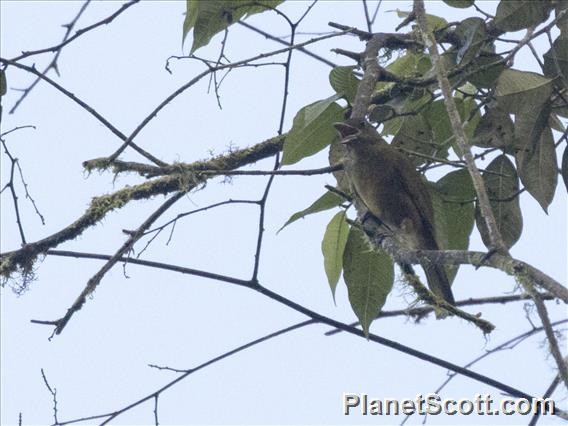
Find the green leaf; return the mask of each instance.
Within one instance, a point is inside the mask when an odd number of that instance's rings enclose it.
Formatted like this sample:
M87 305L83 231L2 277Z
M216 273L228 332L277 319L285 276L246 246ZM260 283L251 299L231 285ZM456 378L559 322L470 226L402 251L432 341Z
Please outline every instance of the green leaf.
M464 99L464 101L458 107L460 114L463 114L463 121L468 120L464 126L464 130L469 141L473 136L474 132L481 118L478 106L474 98L470 98Z
M324 259L324 267L334 301L336 288L343 268L343 256L349 233L349 226L346 220L345 212L341 211L334 216L327 226L322 242L321 248Z
M426 104L432 100L430 93L426 93L420 89L414 89L410 92L403 92L393 98L385 104L387 107L391 107L396 114L404 114L404 116L391 118L385 118L384 125L382 131L382 135L396 135L409 117L416 113ZM380 118L381 112L372 110L373 118Z
M475 0L444 0L445 3L452 7L459 8L467 8L471 6L475 3Z
M488 166L483 174L483 178L485 183L490 200L490 205L496 220L497 227L507 248L511 248L518 240L522 232L523 223L518 194L519 186L517 172L513 164L506 155L502 154L493 160ZM489 246L490 242L484 220L481 216L479 206L476 206L476 224L485 245Z
M550 97L552 90L552 79L547 78L539 74L511 69L506 69L499 76L495 93L500 105L507 111L515 114L537 109L545 103Z
M568 193L568 145L564 150L563 156L562 158L561 171L562 177L567 191Z
M516 156L520 179L529 193L537 200L545 212L553 199L557 183L557 163L556 152L552 132L550 128L546 128L542 133L538 143L533 151L529 152L521 152Z
M550 101L536 108L530 105L526 106L525 111L517 114L514 127L515 131L514 148L513 153L531 153L535 151L544 130L548 125L551 110Z
M423 115L432 129L434 138L437 143L441 145L448 144L450 139L453 138L453 130L445 107L444 100L436 100L423 111ZM461 102L461 100L454 98L454 102Z
M2 69L0 69L0 97L5 95L7 92L7 83L5 71Z
M497 8L494 23L500 30L512 32L533 26L545 21L548 17L551 9L550 2L546 0L501 0Z
M444 209L446 216L448 238L446 248L452 250L464 250L468 248L469 244L469 237L473 228L474 220L474 201L476 194L470 175L467 169L454 171L449 173L436 182L436 187L444 203Z
M438 230L440 222L445 223L445 241L438 236L438 241L442 249L457 250L466 250L469 246L469 239L474 226L475 216L475 210L473 201L476 195L470 175L466 169L454 171L449 173L436 182L434 186L437 196L431 197L434 201L437 197L441 202L434 202L435 217L443 216L443 221L436 220L436 227ZM458 266L446 266L448 277L451 283L454 279L458 269Z
M499 148L504 148L512 145L514 140L514 125L509 115L497 106L488 109L486 113L482 117L474 132L472 140L472 144L481 147L488 148L492 147Z
M555 40L550 50L543 55L544 59L544 73L547 77L556 78L561 78L565 87L568 85L568 34L563 36L563 34Z
M401 128L396 134L392 141L393 146L432 157L443 158L447 157L448 153L448 145L440 142L436 138L433 130L428 122L422 114L418 115L404 117ZM416 166L422 164L427 160L418 156L412 156L411 159Z
M258 0L254 2L247 2L236 0L187 0L186 16L183 25L183 32L182 39L184 40L190 30L193 29L193 43L189 54L194 53L197 49L208 44L212 37L224 30L234 23L247 16L269 10L280 4L284 0Z
M458 64L462 65L468 63L476 57L484 45L486 37L486 28L484 20L478 17L472 17L464 20L459 23L455 30L455 34L458 38L460 46L458 50L456 59Z
M283 149L283 155L282 164L287 165L295 163L306 157L313 155L320 151L332 142L338 135L332 124L343 120L343 108L334 102L341 97L336 94L326 99L311 104L302 108L296 115L293 121L293 125L286 138Z
M471 68L480 71L473 72L467 77L468 81L475 85L476 87L485 88L493 88L495 85L499 76L505 68L505 65L502 61L503 58L499 55L488 52L481 52L479 56L472 61Z
M448 116L444 100L438 100L433 102L424 109L422 113L431 128L433 132L434 140L436 144L442 147L446 146L454 139L454 135L451 123ZM468 119L472 110L475 106L475 102L465 101L461 98L455 97L454 101L460 114L461 121L463 122ZM475 116L471 119L474 120Z
M345 200L339 195L330 191L328 191L324 194L308 207L301 211L294 213L286 222L277 232L279 232L287 226L294 222L307 216L313 214L333 208L342 204Z
M444 64L445 68L448 72L448 79L452 85L460 82L462 78L460 73L456 74L452 74L452 71L456 68L456 64L457 52L454 50L449 50L443 53L440 57L441 62ZM423 79L437 79L437 74L436 68L434 65L423 75Z
M336 93L345 97L349 104L353 104L360 80L353 74L353 66L334 67L329 75L329 80L332 87L336 92Z
M343 275L347 286L350 303L353 310L362 326L364 333L368 336L371 323L377 316L384 304L392 288L394 280L394 266L391 258L383 251L375 251L371 248L362 231L355 227L351 227L344 253L343 264Z
M386 66L387 70L400 77L418 76L423 74L431 68L432 66L430 59L425 54L409 51Z
M436 15L426 14L426 19L428 27L430 31L435 31L439 29L447 27L448 23L445 19L437 16ZM399 18L406 18L411 12L402 11L398 9L396 11Z

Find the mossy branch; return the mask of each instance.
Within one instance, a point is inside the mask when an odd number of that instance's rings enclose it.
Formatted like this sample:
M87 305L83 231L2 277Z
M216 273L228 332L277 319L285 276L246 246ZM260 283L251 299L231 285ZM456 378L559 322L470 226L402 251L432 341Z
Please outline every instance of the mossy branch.
M213 176L195 173L201 169L214 170L233 170L271 156L282 150L285 134L267 140L248 148L242 149L204 161L199 161L187 164L181 163L167 167L146 166L146 172L151 170L156 173L151 176L162 176L137 185L123 188L113 193L93 198L87 210L76 220L71 224L57 232L43 239L25 245L20 249L0 254L0 275L5 282L17 272L25 280L33 274L33 268L38 256L50 249L54 248L67 241L75 239L86 230L94 226L104 218L108 213L121 208L132 201L148 199L158 195L165 195L178 191L188 192L202 185ZM88 171L114 169L114 163L99 159L87 161L84 165ZM131 171L142 170L138 168Z

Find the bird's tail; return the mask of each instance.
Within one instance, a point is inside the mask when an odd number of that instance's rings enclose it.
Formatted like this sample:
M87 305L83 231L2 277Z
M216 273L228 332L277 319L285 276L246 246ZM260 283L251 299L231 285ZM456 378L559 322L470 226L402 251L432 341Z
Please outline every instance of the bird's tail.
M455 306L455 301L447 275L445 270L442 265L435 265L431 264L429 265L423 265L424 270L427 278L429 288L436 296L443 298L447 302Z

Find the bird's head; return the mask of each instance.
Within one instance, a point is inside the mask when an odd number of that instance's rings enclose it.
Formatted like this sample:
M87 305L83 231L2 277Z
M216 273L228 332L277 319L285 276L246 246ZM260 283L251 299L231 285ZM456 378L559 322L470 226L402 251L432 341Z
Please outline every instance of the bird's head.
M364 123L359 126L354 125L348 122L339 122L333 124L341 137L340 143L348 148L368 146L373 146L384 141L374 128L369 123Z
M358 140L361 135L361 130L353 125L343 122L338 122L333 124L335 128L338 132L341 138L340 142L345 145L348 146L355 141Z

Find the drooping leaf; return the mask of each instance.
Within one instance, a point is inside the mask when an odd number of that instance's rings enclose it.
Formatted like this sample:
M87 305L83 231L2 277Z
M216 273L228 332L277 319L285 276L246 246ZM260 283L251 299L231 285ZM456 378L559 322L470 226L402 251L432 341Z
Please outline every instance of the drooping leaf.
M333 298L335 301L335 292L343 266L343 256L349 233L349 226L346 220L345 212L341 211L334 216L327 226L322 242L321 248L324 259L324 267Z
M394 279L394 266L391 258L383 251L374 251L369 245L362 231L355 227L351 227L344 253L343 264L343 275L347 286L349 299L353 310L362 326L364 332L368 336L370 325L382 308L392 288Z
M475 3L475 0L444 0L445 3L452 7L459 8L467 8L471 6Z
M294 119L292 128L289 132L284 143L282 164L287 165L295 163L322 150L334 140L338 138L338 134L332 124L343 120L343 108L334 102L340 98L337 94L325 99L308 105L299 110Z
M487 148L491 147L500 148L504 148L512 145L514 140L514 125L509 115L497 106L488 109L486 113L482 117L474 132L472 143L477 146Z
M554 78L558 77L562 80L565 87L568 86L568 35L561 34L554 42L550 50L543 55L544 59L544 73L547 77Z
M448 229L448 233L447 249L454 250L463 250L468 248L469 244L469 237L473 228L474 218L474 200L476 195L470 175L467 169L461 169L449 173L436 182L435 186L441 196L444 203L444 207Z
M565 187L568 193L568 147L566 147L563 154L561 168L561 172L565 186Z
M422 113L432 130L435 141L442 146L449 143L451 138L453 138L453 130L445 106L444 100L437 100L430 104ZM461 99L454 99L455 103L461 102Z
M557 163L556 152L552 132L550 128L545 128L538 142L533 150L529 152L520 151L516 157L517 161L517 167L521 181L527 190L539 203L545 212L553 199L557 183Z
M518 240L522 232L523 223L518 194L519 186L517 172L512 162L503 154L494 159L485 170L483 177L490 200L490 205L496 220L497 227L507 248L512 247ZM490 247L490 241L484 219L482 216L478 204L476 207L476 224L485 245Z
M476 57L484 45L486 37L486 28L484 20L478 17L472 17L464 20L459 23L455 30L455 34L458 38L460 45L457 54L457 63L462 65L468 63Z
M443 100L438 100L433 102L423 109L422 114L432 130L434 139L437 145L444 147L449 145L454 138L454 132ZM472 111L476 106L474 101L469 98L465 100L460 97L455 97L454 100L462 121L470 119L470 122L465 126L466 133L470 133L470 127L474 129L479 119L477 114L470 118Z
M516 114L516 118L514 126L515 133L513 154L522 154L526 153L530 155L535 151L543 132L548 126L551 108L550 102L546 102L538 108L533 108L529 105L523 111Z
M338 95L343 95L350 104L353 104L358 86L360 80L353 74L353 66L342 66L333 68L329 75L329 80L332 87Z
M501 73L505 69L505 65L502 61L503 58L499 55L492 53L482 51L477 58L474 59L471 64L471 69L474 70L467 78L469 82L480 88L493 88L497 82L497 80Z
M469 246L469 238L473 229L475 218L475 210L474 206L475 192L469 173L466 169L454 171L449 173L436 182L433 189L433 201L436 218L442 216L444 221L436 220L436 226L438 243L442 249L457 250L466 250ZM445 266L451 284L457 273L458 266ZM439 236L441 231L438 231L440 225L445 226L445 241Z
M182 39L183 41L191 29L193 29L193 42L190 53L194 52L199 48L208 44L212 37L224 30L234 23L245 17L250 15L267 11L281 3L284 0L258 0L254 2L245 2L237 0L187 0L186 16L183 25L183 30Z
M287 226L296 221L305 217L306 216L320 212L336 207L342 204L345 200L339 195L330 191L328 191L324 194L308 207L301 211L294 213L286 222L277 232L279 232Z
M515 133L513 154L517 151L528 152L534 151L536 145L540 139L543 130L548 124L551 109L550 98L553 87L553 80L538 74L509 69L501 72L496 89L498 105L508 113L515 113Z
M547 78L542 75L531 72L521 71L513 69L506 69L499 76L495 93L500 105L507 111L514 114L523 113L531 109L537 109L549 99L552 91L552 79Z
M495 24L500 30L512 32L527 28L545 21L549 16L551 8L550 2L546 0L501 0L498 6L494 20Z
M412 115L419 112L424 105L431 101L431 94L427 93L419 89L414 89L410 92L404 92L397 96L393 96L384 106L392 108L395 114L394 118L385 118L382 134L385 135L396 135L404 124ZM374 118L378 118L376 112L373 115Z
M442 158L447 157L448 151L448 145L438 141L435 136L432 128L422 114L418 115L404 117L401 127L393 139L393 146L406 149L406 150L431 157ZM415 165L423 164L427 159L419 156L412 156L412 160Z

